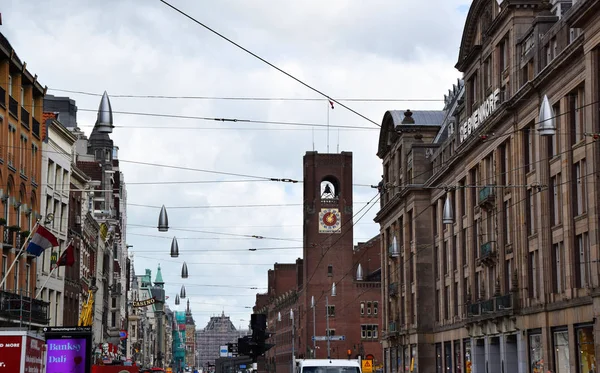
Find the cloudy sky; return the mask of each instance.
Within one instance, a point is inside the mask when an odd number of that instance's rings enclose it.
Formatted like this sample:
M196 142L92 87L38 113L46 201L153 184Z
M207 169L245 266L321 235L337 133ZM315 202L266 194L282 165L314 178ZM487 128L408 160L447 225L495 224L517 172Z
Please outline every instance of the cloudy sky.
M101 92L110 94L116 126L113 136L128 186L128 244L132 245L136 274L151 268L153 277L160 262L172 310L175 296L184 282L198 328L204 327L211 316L225 312L237 326L247 326L256 293L266 291L266 272L276 262L292 262L301 255L302 184L286 184L245 177L205 172L214 171L263 177L301 179L303 153L313 149L324 153L328 150L326 125L330 123L329 152L352 151L354 155L354 184L378 184L382 164L376 155L378 126L336 105L333 110L319 95L177 13L158 0L56 0L40 1L3 0L1 31L50 94L75 98L78 106L78 124L88 135L93 126ZM330 1L232 0L169 0L175 6L277 66L378 123L387 109L441 109L443 96L460 75L454 68L463 27L470 0L334 0ZM379 232L373 220L377 205L355 224L355 242L368 240ZM355 212L377 193L370 187L354 186ZM178 118L172 116L232 118L266 122L291 122L303 125L227 122ZM168 233L156 232L159 205L167 205L171 229ZM172 236L178 239L181 255L176 260L169 257ZM231 97L264 98L292 98L297 100L230 100ZM183 281L180 272L182 262L186 260L191 276ZM179 98L126 98L117 95L170 96ZM220 97L216 99L189 99L182 96ZM348 98L372 99L360 101L341 101ZM253 239L247 235L260 235L269 239ZM155 165L141 165L126 161L148 162ZM249 248L270 248L254 252ZM396 101L372 101L383 98Z

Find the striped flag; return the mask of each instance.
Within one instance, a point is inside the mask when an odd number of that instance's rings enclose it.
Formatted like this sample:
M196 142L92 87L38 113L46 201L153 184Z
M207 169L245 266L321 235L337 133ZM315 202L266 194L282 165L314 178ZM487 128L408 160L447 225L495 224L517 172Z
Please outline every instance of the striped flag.
M31 254L39 257L43 251L49 248L59 246L57 238L43 226L39 225L37 228L30 241L27 248L27 252Z

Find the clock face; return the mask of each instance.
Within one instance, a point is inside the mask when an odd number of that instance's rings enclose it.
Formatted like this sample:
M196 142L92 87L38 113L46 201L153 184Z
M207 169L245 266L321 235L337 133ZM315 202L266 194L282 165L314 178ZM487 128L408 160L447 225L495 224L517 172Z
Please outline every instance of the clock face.
M341 214L338 209L329 208L327 209L321 209L319 216L319 233L341 233Z

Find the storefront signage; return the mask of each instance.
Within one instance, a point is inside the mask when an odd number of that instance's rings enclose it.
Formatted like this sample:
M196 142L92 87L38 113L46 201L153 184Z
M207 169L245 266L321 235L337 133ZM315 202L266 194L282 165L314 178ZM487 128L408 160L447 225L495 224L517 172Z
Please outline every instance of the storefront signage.
M156 298L154 297L148 299L139 301L132 301L132 306L135 307L146 307L156 303Z
M485 99L482 105L479 106L465 122L461 124L459 128L460 136L460 141L461 143L469 137L497 108L500 100L500 89L498 88Z

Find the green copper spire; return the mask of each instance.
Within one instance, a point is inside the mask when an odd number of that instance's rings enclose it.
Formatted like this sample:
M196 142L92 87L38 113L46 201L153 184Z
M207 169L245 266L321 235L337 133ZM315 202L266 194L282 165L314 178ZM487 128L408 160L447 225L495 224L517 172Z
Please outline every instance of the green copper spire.
M156 277L154 283L155 286L158 286L163 287L164 283L162 276L160 264L158 266Z

